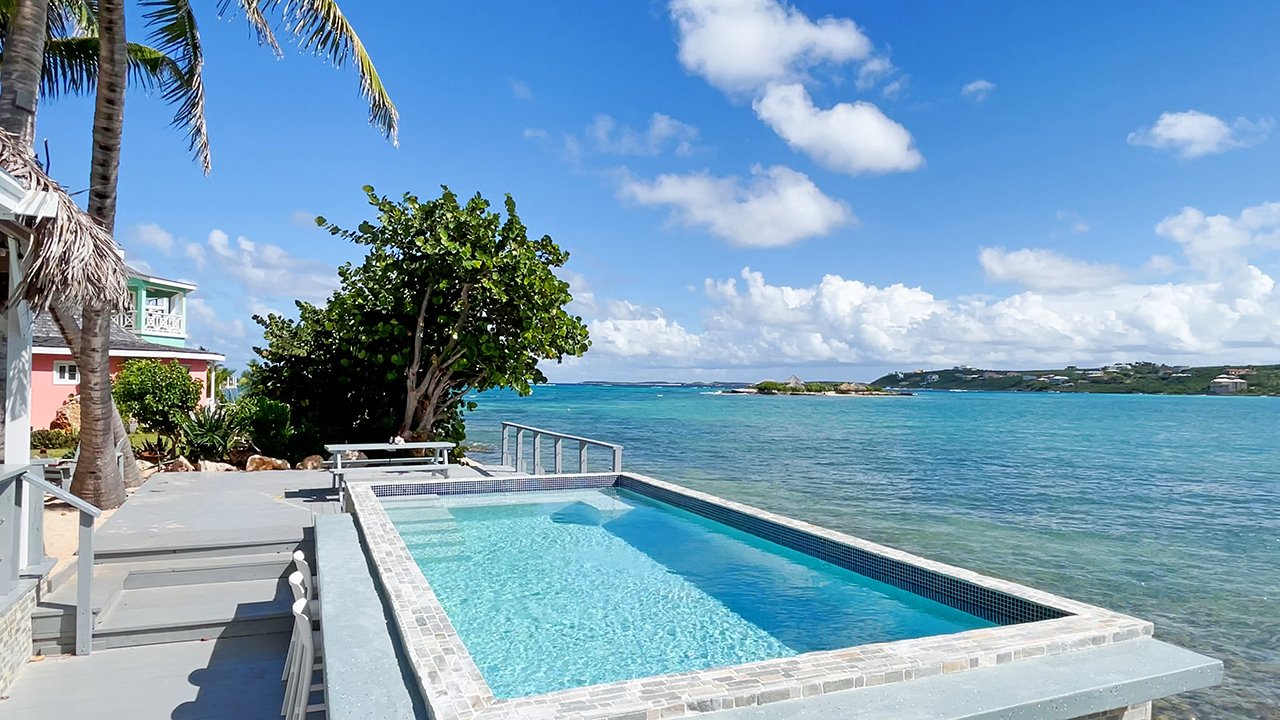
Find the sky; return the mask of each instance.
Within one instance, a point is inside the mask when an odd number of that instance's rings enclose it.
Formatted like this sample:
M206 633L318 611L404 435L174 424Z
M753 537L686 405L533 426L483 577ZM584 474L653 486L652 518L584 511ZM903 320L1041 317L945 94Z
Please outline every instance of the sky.
M563 272L593 341L585 357L543 366L551 380L756 380L768 377L869 380L890 370L957 365L1018 369L1145 359L1174 364L1280 363L1280 83L1280 47L1265 29L1280 26L1280 3L1014 3L686 0L635 2L347 2L343 3L401 113L398 146L369 126L355 72L287 48L281 59L257 44L242 17L201 16L213 170L203 176L160 97L129 93L116 235L134 267L200 285L188 300L191 342L225 354L231 367L244 367L261 338L254 313L292 313L295 299L321 303L337 285L336 266L361 259L358 247L315 228L316 214L350 227L371 216L361 187L430 197L446 184L461 195L513 196L530 233L550 235L572 255ZM49 143L52 175L74 192L87 184L92 100L72 98L42 104L37 135ZM144 40L141 17L129 17L130 36Z

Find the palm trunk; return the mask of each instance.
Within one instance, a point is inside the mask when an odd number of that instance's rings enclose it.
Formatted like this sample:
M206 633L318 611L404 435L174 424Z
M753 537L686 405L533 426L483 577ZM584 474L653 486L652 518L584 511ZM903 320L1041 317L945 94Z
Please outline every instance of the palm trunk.
M81 451L72 485L72 492L104 508L118 507L125 500L124 483L115 467L113 413L109 367L109 335L112 318L109 308L91 302L82 309L80 383L82 408ZM122 0L100 0L98 7L99 37L99 71L94 118L88 213L110 233L114 228L127 70L124 8Z
M119 446L123 453L124 487L129 488L139 487L143 481L132 446L128 439L128 434L118 409L113 402L112 413L112 448ZM68 308L60 304L55 304L50 311L55 322L77 365L82 364L81 350L80 329Z
M48 0L19 0L5 39L3 66L0 70L0 128L18 135L24 146L32 146L34 141L35 112L43 66L43 56L47 35Z

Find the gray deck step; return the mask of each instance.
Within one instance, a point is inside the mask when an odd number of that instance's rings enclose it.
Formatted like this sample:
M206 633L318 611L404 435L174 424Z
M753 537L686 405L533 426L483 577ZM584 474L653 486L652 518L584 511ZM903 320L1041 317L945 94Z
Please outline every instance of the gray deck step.
M293 597L286 583L277 579L269 579L130 589L124 590L117 601L100 615L94 634L94 647L115 648L222 637L231 637L289 631L293 622L290 607Z
M96 624L101 621L103 611L112 608L126 591L167 587L260 581L276 582L285 577L292 566L291 555L283 553L221 557L172 557L156 560L120 562L95 566L91 602ZM41 600L33 614L33 640L36 651L58 652L74 646L75 608L78 580L73 578Z

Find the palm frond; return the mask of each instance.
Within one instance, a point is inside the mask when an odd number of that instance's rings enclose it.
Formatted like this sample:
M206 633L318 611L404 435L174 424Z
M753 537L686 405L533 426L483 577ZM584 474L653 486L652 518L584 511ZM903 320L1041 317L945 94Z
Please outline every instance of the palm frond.
M205 95L203 83L203 52L195 16L188 0L143 0L139 3L144 9L144 18L150 30L149 38L158 52L172 59L178 70L162 83L164 101L177 105L173 126L186 129L189 142L188 148L200 162L205 173L211 170L210 151L205 113Z
M334 0L286 0L283 11L284 19L289 31L298 41L302 49L326 58L336 66L342 67L349 59L356 64L361 80L361 94L369 104L371 123L393 142L397 144L398 112L379 76L378 71L359 37Z
M259 44L264 44L271 48L277 58L282 57L283 53L263 12L264 3L260 0L238 0L239 7L245 14L247 20L257 36ZM220 0L218 7L219 16L225 16L232 0Z
M56 302L72 306L90 304L104 306L114 313L127 308L127 274L120 249L110 234L87 215L37 163L29 145L24 145L16 135L0 130L0 167L10 173L30 191L42 191L52 194L56 200L56 211L53 218L18 218L27 223L32 232L32 246L22 261L22 276L13 297L25 299L39 312Z
M41 96L50 100L66 95L88 95L94 93L98 72L98 57L99 41L96 36L52 38L46 44L42 77ZM181 80L181 70L171 58L151 47L130 42L127 47L129 85L149 92Z

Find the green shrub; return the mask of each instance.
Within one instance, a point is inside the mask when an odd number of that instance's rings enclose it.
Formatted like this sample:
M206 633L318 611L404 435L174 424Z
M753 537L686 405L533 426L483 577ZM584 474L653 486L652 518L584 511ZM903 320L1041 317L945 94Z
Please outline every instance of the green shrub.
M261 396L251 396L240 399L233 407L233 412L241 419L250 443L262 454L270 457L288 459L297 454L300 437L292 423L290 407L284 403Z
M145 359L133 359L125 362L113 382L113 397L122 414L133 418L145 427L160 434L174 436L179 429L184 418L198 406L202 390L201 384L192 378L187 367L177 362L163 362Z
M70 448L77 444L78 436L72 431L56 429L38 429L31 432L30 444L33 449L44 450Z
M180 424L182 451L189 461L207 460L223 462L228 462L234 452L245 448L250 443L244 420L231 409L220 407L214 408L206 406L199 408L182 419Z
M163 462L172 456L173 446L172 441L163 436L157 436L153 438L143 438L140 443L133 445L135 455L142 459L152 460L158 462Z

